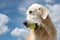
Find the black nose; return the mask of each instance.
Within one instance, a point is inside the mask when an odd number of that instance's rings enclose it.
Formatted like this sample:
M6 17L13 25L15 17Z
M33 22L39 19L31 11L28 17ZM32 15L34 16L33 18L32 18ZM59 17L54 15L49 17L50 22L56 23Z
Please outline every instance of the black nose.
M28 23L27 22L27 21L23 22L23 23L26 27Z
M29 11L29 15L30 14L34 11Z

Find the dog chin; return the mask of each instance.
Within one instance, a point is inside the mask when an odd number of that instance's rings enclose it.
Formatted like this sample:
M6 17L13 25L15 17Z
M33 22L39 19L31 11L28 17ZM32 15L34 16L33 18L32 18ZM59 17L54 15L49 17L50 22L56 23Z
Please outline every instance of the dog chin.
M34 24L35 24L36 27L33 29L36 30L40 27L40 23L38 21L34 21L30 20L32 21L26 21L23 23L25 26L25 27L29 28L29 25Z
M34 31L35 29L36 31L39 27L38 23L34 23L35 25ZM29 28L29 25L34 24L32 23L28 25L25 27Z

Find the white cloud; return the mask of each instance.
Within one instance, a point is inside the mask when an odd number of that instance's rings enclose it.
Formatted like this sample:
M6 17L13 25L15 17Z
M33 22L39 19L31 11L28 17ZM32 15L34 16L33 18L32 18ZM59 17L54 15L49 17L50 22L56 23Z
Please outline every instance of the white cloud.
M50 16L52 19L56 27L57 31L57 39L60 40L60 4L56 4L52 5L47 4L46 6L49 8L50 12Z
M6 24L6 22L7 24L9 20L8 16L5 15L0 13L0 35L5 33L8 32L9 29L8 28Z
M23 7L19 7L17 8L18 12L24 15L25 11L26 13L26 8L22 6Z
M44 0L47 2L51 2L53 0Z
M60 17L59 13L60 15L60 4L48 5L49 4L45 5L48 7L51 13L50 12L51 17L51 19L52 17L54 22L59 21Z
M17 27L16 28L12 30L11 35L17 37L19 39L17 40L21 40L21 37L24 38L28 35L29 31L25 29L21 29Z
M45 2L49 2L50 3L54 2L54 0L45 0Z
M18 8L17 7L18 12L26 13L27 7L34 3L38 3L40 1L34 0L24 0Z
M4 33L8 32L8 30L9 30L7 26L0 26L0 35Z

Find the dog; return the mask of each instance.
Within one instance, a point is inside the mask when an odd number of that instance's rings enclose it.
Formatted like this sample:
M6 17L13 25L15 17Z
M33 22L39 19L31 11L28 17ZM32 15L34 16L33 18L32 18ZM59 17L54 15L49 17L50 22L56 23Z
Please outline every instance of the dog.
M30 24L36 23L34 24L36 24L36 28L32 30L31 31L27 37L26 40L56 40L56 36L57 32L54 26L52 21L51 20L49 15L49 11L45 6L35 3L36 4L32 4L28 9L26 13L27 15L25 22L23 24L28 28Z

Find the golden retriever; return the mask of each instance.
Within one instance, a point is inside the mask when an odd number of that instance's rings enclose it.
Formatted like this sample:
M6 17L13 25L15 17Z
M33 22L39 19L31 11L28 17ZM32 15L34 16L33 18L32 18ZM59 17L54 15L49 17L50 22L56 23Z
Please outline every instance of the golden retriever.
M28 9L26 15L27 13L26 21L24 23L25 26L28 27L29 27L30 24L35 23L38 25L36 27L33 31L32 29L30 33L27 37L26 40L56 40L56 30L49 16L49 11L46 7L36 3L34 4L32 4Z

